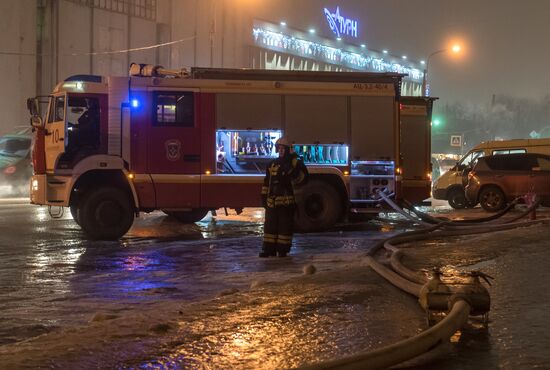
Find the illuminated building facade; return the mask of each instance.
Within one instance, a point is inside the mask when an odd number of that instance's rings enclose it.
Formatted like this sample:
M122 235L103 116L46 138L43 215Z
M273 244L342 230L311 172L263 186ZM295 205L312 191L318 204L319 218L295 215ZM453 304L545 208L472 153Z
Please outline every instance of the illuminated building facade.
M188 44L172 47L172 66L194 66L302 70L337 71L395 72L407 74L402 86L402 94L416 96L421 95L424 65L409 58L382 50L374 50L365 44L367 4L358 0L351 0L344 2L309 0L292 1L288 0L205 0L199 1L180 1L172 3L172 39L181 39L194 33L195 39Z
M399 63L379 52L371 51L363 47L350 45L346 46L339 45L331 40L312 37L295 30L291 32L288 27L255 20L252 32L253 40L252 66L256 68L269 69L308 70L339 71L397 72L409 75L404 79L402 90L404 94L413 96L421 95L423 72L412 63Z
M365 40L376 41L376 27L369 23L370 7L364 0L335 1L331 0L47 0L19 0L5 3L0 19L10 31L1 36L3 48L0 69L5 80L0 92L4 98L0 102L0 108L6 115L5 123L0 124L0 134L10 131L13 125L27 124L28 115L25 103L26 97L37 95L47 95L58 81L75 74L126 75L131 62L158 64L168 68L201 67L254 68L303 70L398 72L409 74L403 81L402 94L420 96L424 67L411 59L371 47ZM383 25L391 27L391 19Z

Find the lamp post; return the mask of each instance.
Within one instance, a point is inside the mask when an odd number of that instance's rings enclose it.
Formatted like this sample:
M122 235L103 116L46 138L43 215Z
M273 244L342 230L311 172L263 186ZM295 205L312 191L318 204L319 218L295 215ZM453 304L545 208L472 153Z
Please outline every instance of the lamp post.
M431 58L436 55L447 52L447 51L451 51L454 53L458 53L462 50L460 45L455 45L451 47L453 48L446 48L437 50L429 54L425 62L425 66L423 75L422 86L422 93L424 96L428 96L427 86L428 82L427 80L429 65Z

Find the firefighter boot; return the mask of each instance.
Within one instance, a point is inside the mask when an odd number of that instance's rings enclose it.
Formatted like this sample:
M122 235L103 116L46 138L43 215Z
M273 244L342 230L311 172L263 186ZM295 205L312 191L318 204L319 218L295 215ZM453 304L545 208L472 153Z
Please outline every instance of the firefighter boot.
M285 246L277 246L277 256L281 258L286 257L290 250L291 249Z
M277 255L277 253L274 247L272 246L264 246L263 245L262 250L259 254L259 257L264 258Z

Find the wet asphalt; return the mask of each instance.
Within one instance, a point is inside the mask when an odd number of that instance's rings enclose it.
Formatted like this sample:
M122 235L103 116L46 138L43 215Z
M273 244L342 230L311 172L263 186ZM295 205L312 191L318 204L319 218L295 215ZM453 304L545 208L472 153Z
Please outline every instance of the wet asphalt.
M15 356L9 357L10 349L17 343L55 335L69 327L87 325L99 312L127 316L164 301L167 307L179 307L172 321L178 323L161 343L149 344L153 352L129 350L118 358L99 355L69 357L54 353L50 365L58 368L78 364L84 368L220 368L290 368L376 348L410 336L425 328L425 318L417 303L362 266L354 264L379 240L400 231L412 229L410 224L390 213L380 220L337 227L320 234L296 235L291 258L260 260L256 256L261 242L262 215L260 210L247 210L246 215L210 218L193 225L182 225L157 211L139 219L126 237L116 242L89 242L68 214L52 220L46 208L29 205L23 200L0 200L0 357L5 363L20 364ZM550 345L549 289L545 289L550 259L547 237L548 228L538 227L490 235L459 238L449 241L436 241L405 248L412 257L407 262L414 268L427 268L431 266L478 266L496 278L491 294L493 306L489 328L481 329L475 325L466 329L441 351L407 367L417 369L550 368L550 357L545 349ZM303 274L306 265L316 265L315 278ZM31 368L45 360L38 356L35 361L26 362ZM468 215L484 216L479 209Z

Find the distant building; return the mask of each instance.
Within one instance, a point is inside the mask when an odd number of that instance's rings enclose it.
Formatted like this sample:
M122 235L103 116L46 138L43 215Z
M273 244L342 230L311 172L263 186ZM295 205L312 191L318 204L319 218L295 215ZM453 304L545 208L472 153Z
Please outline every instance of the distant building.
M366 20L364 16L367 12L364 1L356 0L341 2L346 5L326 6L335 1L303 0L264 0L260 1L246 0L204 0L200 1L173 1L172 6L172 40L197 35L193 41L173 46L171 52L172 66L239 67L270 69L348 71L396 72L409 74L403 81L402 92L407 95L421 95L423 74L423 67L419 62L379 50L371 50L365 42Z
M365 44L365 3L360 0L350 0L337 5L335 1L302 0L31 0L5 1L0 4L0 21L9 31L1 34L0 71L3 77L0 105L4 118L0 125L0 135L28 121L25 103L26 96L47 95L59 80L75 74L126 75L130 62L157 64L170 68L198 66L209 67L284 69L295 70L360 71L396 72L409 74L403 81L402 92L406 95L420 95L424 69L416 61L379 50L373 50Z

